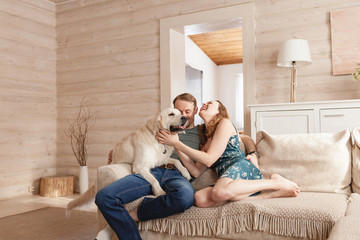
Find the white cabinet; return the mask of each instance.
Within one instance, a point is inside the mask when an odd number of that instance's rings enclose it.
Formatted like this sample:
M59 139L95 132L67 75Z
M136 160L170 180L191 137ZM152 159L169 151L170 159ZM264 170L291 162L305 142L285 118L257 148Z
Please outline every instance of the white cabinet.
M281 111L257 112L256 128L260 130L266 130L270 133L274 134L297 133L307 133L314 132L313 111L309 110L299 110L297 111Z
M330 132L335 132L347 129L352 129L356 127L360 127L360 100L346 100L342 101L310 102L297 103L263 104L249 105L251 116L251 136L255 139L257 131L264 130L272 134L305 133Z
M360 127L360 108L345 108L341 109L320 109L320 132L335 132L340 131L347 128L352 129L356 127Z

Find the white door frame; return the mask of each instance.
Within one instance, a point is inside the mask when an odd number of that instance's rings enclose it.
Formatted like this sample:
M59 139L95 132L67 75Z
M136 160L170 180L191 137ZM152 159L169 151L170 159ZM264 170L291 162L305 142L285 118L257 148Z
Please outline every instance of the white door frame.
M161 110L171 106L172 100L176 95L175 93L180 91L182 87L181 81L185 81L185 54L171 54L174 52L172 48L185 48L185 43L183 43L176 37L179 33L183 33L184 26L197 24L207 22L216 22L241 17L243 26L243 55L244 59L243 64L244 88L244 120L245 134L251 135L250 116L250 112L247 105L256 103L255 53L255 8L254 3L247 3L245 4L221 8L166 18L160 20L160 100Z

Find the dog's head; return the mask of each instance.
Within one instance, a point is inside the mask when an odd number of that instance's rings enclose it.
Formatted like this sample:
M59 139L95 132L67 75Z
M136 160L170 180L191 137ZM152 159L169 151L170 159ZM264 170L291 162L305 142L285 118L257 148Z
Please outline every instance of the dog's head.
M171 131L172 132L179 132L184 131L185 128L188 120L188 118L180 113L180 111L174 108L168 108L159 113L158 117L157 115L157 120L159 121L161 128L162 129L166 129Z

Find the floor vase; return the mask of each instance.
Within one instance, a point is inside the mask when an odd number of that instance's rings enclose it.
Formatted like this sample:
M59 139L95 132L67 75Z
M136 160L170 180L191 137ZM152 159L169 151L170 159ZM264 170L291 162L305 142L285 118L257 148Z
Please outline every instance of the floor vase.
M88 168L87 166L80 166L79 183L80 192L81 194L87 191L89 186Z

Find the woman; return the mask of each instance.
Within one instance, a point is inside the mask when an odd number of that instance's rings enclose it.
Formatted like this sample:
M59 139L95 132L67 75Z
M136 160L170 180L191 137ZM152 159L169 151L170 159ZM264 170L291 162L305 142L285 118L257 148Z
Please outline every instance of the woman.
M160 143L173 146L180 156L183 163L189 170L191 174L195 178L199 176L209 167L213 168L219 176L219 178L214 186L205 188L200 190L195 193L195 205L199 207L212 207L221 205L229 201L236 201L250 197L259 199L279 197L295 197L300 191L299 187L294 183L277 174L272 174L270 179L264 179L260 171L257 166L257 162L253 163L245 158L244 153L240 150L237 132L230 120L227 110L220 101L211 101L204 104L200 110L199 115L204 121L201 132L202 142L201 151L196 150L188 147L179 141L177 134L172 134L164 129L157 133L157 138Z

